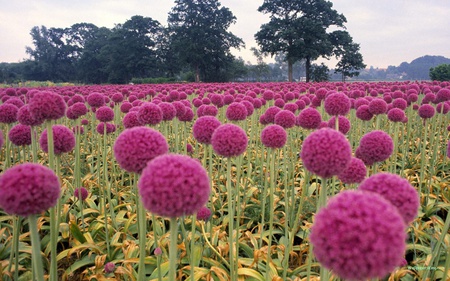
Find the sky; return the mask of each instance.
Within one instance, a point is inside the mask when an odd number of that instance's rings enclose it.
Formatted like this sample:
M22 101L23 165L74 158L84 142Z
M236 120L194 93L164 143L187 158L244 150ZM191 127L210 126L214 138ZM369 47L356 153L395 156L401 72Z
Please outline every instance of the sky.
M390 65L398 66L402 62L410 62L414 59L426 55L438 55L450 58L450 0L444 0L332 0L333 8L346 17L347 21L345 25L354 42L360 44L360 51L367 66L385 68ZM166 26L168 13L175 4L174 0L80 0L74 1L52 0L0 0L0 62L19 62L29 58L25 51L26 46L33 47L30 31L34 26L65 28L77 23L85 22L94 24L99 27L113 28L115 24L123 23L135 15L150 17ZM245 49L231 51L234 55L252 63L257 63L250 50L251 47L258 47L253 37L261 25L269 21L269 17L257 11L263 0L220 0L222 6L228 7L237 18L236 23L228 30L245 41ZM336 59L317 61L326 63L332 69L336 63ZM270 62L274 60L269 56L264 61Z

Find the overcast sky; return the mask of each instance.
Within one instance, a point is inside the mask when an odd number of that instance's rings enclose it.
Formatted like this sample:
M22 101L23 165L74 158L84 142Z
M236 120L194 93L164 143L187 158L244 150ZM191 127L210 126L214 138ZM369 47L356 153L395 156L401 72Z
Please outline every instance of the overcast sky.
M440 55L450 58L450 0L333 0L334 8L340 13L344 14L347 19L346 27L355 42L360 44L364 62L369 66L385 68L389 65L398 65L404 61L408 62L423 55ZM92 23L100 27L112 28L116 24L123 23L135 15L150 17L166 25L168 13L174 5L174 0L90 0L65 1L59 0L0 0L0 62L18 62L29 57L25 52L25 46L33 47L29 30L34 26L40 26L64 28L80 22ZM237 22L229 29L237 36L243 39L246 44L246 48L239 51L233 49L233 54L253 63L255 59L250 52L250 48L256 45L254 35L259 29L262 24L268 22L268 16L258 12L257 8L262 4L263 0L221 0L221 4L231 10L237 18ZM328 65L333 68L336 61L328 61ZM267 58L267 62L272 60Z

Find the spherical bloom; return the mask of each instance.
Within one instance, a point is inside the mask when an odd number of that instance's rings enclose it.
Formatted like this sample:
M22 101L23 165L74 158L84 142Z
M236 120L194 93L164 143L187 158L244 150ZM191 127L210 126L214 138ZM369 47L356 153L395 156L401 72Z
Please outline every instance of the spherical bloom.
M313 252L318 261L325 267L331 270L342 279L351 280L365 280L375 278L382 278L399 266L403 259L406 247L406 235L404 222L395 207L377 193L348 190L342 192L330 199L329 203L316 214L314 223L311 229L310 240L313 246Z
M115 270L115 264L113 262L109 262L105 264L104 267L105 273L113 273Z
M100 107L104 105L105 105L105 96L102 94L97 92L93 92L88 95L86 100L88 104L92 107Z
M115 132L116 130L116 126L114 125L115 124L102 122L98 124L96 128L97 133L102 134L102 136L105 132L105 126L106 128L106 134L110 134Z
M306 106L306 104L304 100L300 99L296 101L295 104L296 104L298 108L296 109L300 110L303 110Z
M227 107L226 112L226 118L229 120L234 121L245 120L247 117L247 110L244 104L237 102L233 102Z
M317 129L320 125L322 121L322 118L320 112L316 109L312 107L310 107L301 111L297 118L296 123L299 126L305 129Z
M370 112L369 107L368 105L362 105L358 107L356 111L356 117L361 120L366 121L368 121L372 119L373 118L373 114Z
M365 165L363 161L358 158L354 157L353 156L349 165L348 165L346 169L341 172L338 176L339 180L346 184L351 184L358 183L362 182L365 178L367 173L367 170Z
M248 143L248 139L245 131L240 127L236 125L232 124L223 124L218 127L213 133L211 140L212 147L215 152L219 155L225 157L235 157L240 155L246 150Z
M424 104L420 106L418 110L418 113L421 118L426 119L432 118L435 114L435 109L432 105L426 104Z
M199 209L205 205L209 198L210 190L210 183L208 175L206 171L198 161L185 155L173 154L166 154L155 158L147 164L138 183L139 194L145 208L151 212L160 216L173 218L196 213Z
M361 138L359 147L358 148L358 153L357 157L364 161L366 164L371 165L377 162L381 162L389 158L393 152L394 147L392 138L388 134L383 131L379 130L375 130L366 134Z
M197 212L197 219L203 221L208 221L211 216L211 210L205 206L202 206Z
M366 179L359 185L358 189L364 191L369 191L378 193L397 208L406 225L412 222L415 218L417 216L420 203L419 195L415 188L405 179L395 174L387 173L379 173L374 175L373 175Z
M138 119L141 123L142 124L155 125L161 122L163 118L163 116L161 108L157 105L153 103L147 102L143 104L139 107L138 114Z
M54 147L54 151L55 155L60 155L60 154L69 152L73 150L75 146L75 136L72 130L63 125L54 125L52 127ZM45 129L42 133L39 140L40 146L44 152L48 153L48 141L47 130Z
M114 155L121 168L129 172L141 173L148 161L149 161L160 155L168 152L168 144L164 136L157 130L150 128L140 126L142 127L134 127L129 129L125 129L117 138L114 144Z
M369 101L367 99L363 98L360 98L356 99L354 103L354 106L357 110L360 106L364 105L368 105L369 103Z
M125 102L127 101L123 102L120 106L120 109L122 113L128 113L129 111L133 106L130 102Z
M24 106L24 102L21 99L17 98L9 98L8 100L3 103L8 104L12 104L16 106L18 108L22 108L20 107Z
M12 104L9 104L5 103L0 105L0 123L4 123L9 124L13 123L17 121L17 116L19 109L18 107Z
M339 122L338 126L338 130L345 135L346 134L350 131L351 127L351 123L350 122L345 116L339 115L338 118L338 122ZM328 127L334 129L336 128L336 123L335 125L336 119L336 117L334 116L332 117L331 117L327 124Z
M163 121L169 121L176 117L177 112L175 107L170 103L166 102L163 102L157 105L161 108L163 116Z
M130 128L144 125L145 124L141 124L138 118L138 113L135 111L129 111L124 117L122 121L125 129Z
M277 113L281 111L280 107L272 106L266 110L264 114L266 123L268 124L270 123L274 123L275 116Z
M438 104L437 104L436 108L436 112L439 113L440 113L445 115L446 114L450 111L450 104L447 102L442 102Z
M86 188L82 187L78 188L77 187L74 191L74 197L78 199L80 198L81 195L81 200L84 201L87 199L89 193L88 192Z
M372 113L374 115L378 115L386 113L387 109L387 104L383 99L379 98L376 98L371 101L370 101L368 106L370 113Z
M179 121L185 122L189 122L193 120L194 118L194 114L193 110L189 107L185 107L185 111L184 114L178 117Z
M124 99L124 98L123 94L118 92L118 93L113 94L111 98L113 102L117 104L122 102Z
M399 98L395 99L392 103L392 105L394 108L398 108L404 110L407 108L407 101L405 99L401 98Z
M24 163L12 167L6 170L0 177L0 207L9 214L14 214L25 217L31 215L38 214L56 205L58 199L60 195L60 185L57 175L50 169L37 163Z
M193 152L193 146L189 143L187 143L186 146L186 150L188 154L192 154Z
M269 101L269 100L273 100L274 96L274 92L270 90L265 90L262 96L264 100Z
M274 118L274 123L281 126L286 129L294 127L296 122L296 118L295 114L288 110L282 110L276 114Z
M283 108L285 104L285 101L281 98L277 98L274 103L274 106L281 108Z
M448 101L450 100L450 89L445 88L441 88L436 94L436 98L434 102L437 103Z
M89 120L87 119L82 119L81 122L82 125L88 125L89 124Z
M207 116L215 116L218 114L218 110L214 105L208 104L210 105L204 104L198 108L197 113L198 117Z
M299 107L296 103L289 103L285 104L285 105L283 109L286 110L288 110L295 114L296 110L297 111ZM304 108L303 106L302 110Z
M9 139L14 145L19 146L24 146L31 145L31 130L30 126L25 125L21 124L18 124L11 128L11 129L8 134Z
M261 140L264 146L275 149L277 148L281 148L286 144L287 140L287 133L283 127L279 125L270 125L264 128L261 132Z
M17 113L17 119L21 124L31 126L37 126L43 123L43 120L36 120L31 114L29 110L29 106L27 105L25 105L19 109Z
M387 116L390 121L395 122L402 122L406 116L404 111L402 109L398 108L392 108L392 109L388 111Z
M176 116L178 119L184 115L186 111L186 105L182 102L180 101L176 101L172 103L176 111Z
M207 144L211 144L211 139L214 132L221 124L221 123L216 117L212 116L203 116L199 118L198 118L194 124L192 129L194 138L200 143Z
M243 100L241 103L246 107L247 113L247 117L252 115L254 111L254 108L253 103L249 102L251 101Z
M39 92L36 92L29 102L29 110L32 116L37 120L56 120L65 116L66 107L67 107L66 103L63 97L56 93L48 91L43 91Z
M95 115L98 121L99 120L101 122L109 122L114 120L114 111L108 106L101 106L96 110Z
M304 140L300 155L304 165L307 170L324 178L329 178L340 173L345 170L350 163L352 156L351 144L341 132L328 128L323 128L312 133Z
M324 108L327 113L332 116L341 115L345 115L349 113L351 105L350 98L349 100L348 96L341 92L337 92L329 95L325 98L324 104Z

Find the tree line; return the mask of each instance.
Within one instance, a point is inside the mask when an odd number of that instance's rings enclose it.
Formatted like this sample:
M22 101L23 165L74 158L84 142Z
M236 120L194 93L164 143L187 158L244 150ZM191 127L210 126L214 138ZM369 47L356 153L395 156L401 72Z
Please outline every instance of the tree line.
M21 79L26 80L75 82L91 84L110 83L119 84L141 79L161 78L177 80L215 82L249 80L260 81L286 79L290 81L304 76L307 80L328 80L328 68L324 65L314 65L314 61L321 57L326 58L336 57L338 61L334 72L341 73L343 78L358 75L360 69L365 67L362 56L359 52L359 46L345 29L346 17L333 9L331 1L321 0L307 0L303 1L285 0L274 1L264 0L258 11L270 15L270 21L262 25L254 37L259 47L252 50L258 62L255 66L232 55L230 50L234 48L239 49L245 47L243 40L228 30L237 20L232 11L216 0L176 0L174 6L168 14L167 27L152 18L136 15L122 24L117 24L113 28L99 27L91 23L78 23L66 28L36 26L31 29L32 45L25 48L29 58L19 63L0 63L0 78L4 81ZM269 65L264 63L263 56L275 56L276 63ZM302 73L298 70L299 66L304 69ZM287 76L281 71L287 71Z

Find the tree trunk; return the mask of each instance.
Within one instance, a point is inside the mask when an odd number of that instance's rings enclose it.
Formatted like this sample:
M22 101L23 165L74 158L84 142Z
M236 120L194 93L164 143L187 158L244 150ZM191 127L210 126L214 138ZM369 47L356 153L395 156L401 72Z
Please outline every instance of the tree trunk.
M196 64L195 69L195 81L196 83L200 82L200 72L198 64Z
M289 82L293 82L293 64L291 59L288 59L288 80Z
M310 77L311 63L310 58L306 58L305 68L306 74L305 73L306 77L306 82L309 82L310 81Z

